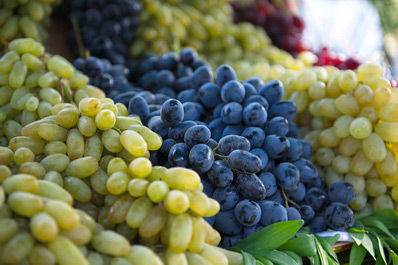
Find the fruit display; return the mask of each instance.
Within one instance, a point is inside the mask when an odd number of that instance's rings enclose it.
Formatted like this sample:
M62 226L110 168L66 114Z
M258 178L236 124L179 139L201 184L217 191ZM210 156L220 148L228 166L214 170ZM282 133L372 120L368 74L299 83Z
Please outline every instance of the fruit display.
M106 58L115 64L124 64L128 54L128 49L134 38L134 30L139 26L138 14L142 8L142 2L137 0L105 1L86 1L72 0L63 2L63 11L73 25L70 29L68 34L70 46L75 50L76 54L83 56L89 51L93 55L102 58Z
M0 1L0 37L2 41L0 44L0 48L4 48L3 45L8 42L14 39L24 37L32 38L41 42L47 38L47 33L45 30L45 26L49 24L49 17L52 12L54 7L60 3L60 0L23 0L19 1L13 0Z
M326 47L324 47L316 54L318 58L318 59L315 65L321 66L326 65L330 65L338 68L342 70L350 70L348 69L354 70L358 68L358 67L361 63L359 60L354 57L350 57L346 58L345 56L341 54L337 54L331 51Z
M293 120L296 113L296 106L291 101L281 101L284 91L283 85L278 81L272 81L264 84L260 78L252 78L242 83L238 81L234 69L227 65L222 65L217 69L214 82L211 68L200 60L193 49L185 48L180 54L168 53L162 56L150 56L136 63L136 68L130 71L140 78L136 82L118 90L114 87L107 91L108 95L113 95L113 99L128 105L129 114L139 115L144 124L163 138L164 142L161 149L151 154L151 163L171 167L175 166L191 168L200 174L205 193L220 202L221 212L214 217L206 220L224 235L220 246L229 247L239 240L276 222L303 219L312 231L319 232L329 227L339 230L345 230L353 224L353 213L347 205L356 196L352 185L346 182L340 182L327 190L313 164L308 160L312 153L310 143L297 139L299 132ZM104 61L91 57L85 60L77 59L74 64L84 70L96 61L98 65L104 65ZM340 211L342 215L339 220L334 220L327 211ZM104 74L113 73L114 65L104 69ZM332 191L337 188L340 193Z
M183 48L188 47L194 48L202 58L206 61L215 69L220 65L225 63L231 65L237 72L239 79L243 80L253 76L258 76L264 79L275 72L279 71L281 67L296 70L304 68L306 64L312 63L303 57L295 60L290 54L271 45L268 37L263 29L256 27L249 23L233 23L233 11L227 0L208 1L194 0L162 1L156 0L154 1L143 1L144 8L139 15L140 24L135 33L136 37L130 48L130 55L135 58L141 57L148 53L152 53L160 55L170 51L179 51L179 47ZM279 65L273 67L274 62Z
M333 67L313 67L298 73L291 73L285 76L286 98L295 102L300 114L297 121L302 133L302 137L311 143L314 150L313 160L329 186L335 182L344 180L349 182L354 186L357 196L349 205L356 211L372 211L387 207L395 209L397 198L397 177L396 124L397 89L391 86L390 81L383 76L382 67L371 63L360 65L357 71L347 70L339 70Z

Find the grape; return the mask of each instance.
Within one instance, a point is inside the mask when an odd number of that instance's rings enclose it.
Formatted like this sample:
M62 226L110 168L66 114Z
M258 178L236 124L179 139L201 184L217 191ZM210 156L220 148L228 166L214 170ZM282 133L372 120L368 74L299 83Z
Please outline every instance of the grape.
M226 83L229 81L235 80L237 79L236 75L235 70L228 65L222 65L218 67L216 73L216 77L217 85L221 87Z
M214 161L210 169L207 173L208 178L211 183L216 187L220 188L224 188L228 186L228 185L232 183L234 176L232 171L228 166L226 162L218 160L219 161Z
M285 192L287 196L295 202L299 202L303 201L306 195L306 188L304 184L300 182L298 185L298 188L295 190L290 190L292 191L286 190Z
M321 215L316 215L314 219L312 221L310 225L309 225L311 232L315 233L319 233L325 231L326 228L327 230L327 225L326 225L324 217Z
M265 130L264 130L267 135L275 134L276 135L282 136L286 136L289 130L288 120L282 117L273 117L267 124Z
M327 225L336 230L344 230L348 228L353 225L354 221L354 218L352 210L347 206L341 203L337 202L333 202L326 208L324 214L323 213L324 219Z
M309 224L313 220L315 216L315 212L314 211L310 206L306 205L302 205L300 209L299 210L301 216L304 221L304 225Z
M245 89L243 85L238 81L236 80L230 80L222 85L221 88L220 94L221 98L224 103L234 102L241 103L243 100L245 96Z
M287 208L286 209L287 213L287 217L288 221L295 220L301 220L301 216L299 211L295 208L293 207L289 207ZM320 230L323 231L325 230Z
M242 136L249 140L251 148L258 148L263 146L266 136L264 130L259 127L247 127L241 132L241 136Z
M232 151L237 150L242 150L249 151L251 146L250 147L250 142L245 138L241 136L233 135L229 135L231 136L226 136L220 139L219 142L219 147L217 150L220 154L225 155L229 155Z
M224 188L219 188L215 189L212 197L219 202L221 211L222 210L229 210L233 208L235 206L239 199L239 195L237 189L233 186L228 186Z
M322 210L327 204L329 200L327 193L322 189L316 187L312 187L314 188L311 188L306 192L305 199L306 204L310 206L314 211L318 212Z
M235 180L236 184L238 190L241 194L249 199L256 201L260 201L264 199L266 195L266 190L263 184L259 178L254 174L239 174L236 178Z
M262 162L259 157L249 152L242 150L233 150L228 156L227 161L228 159L228 164L231 169L237 171L237 172L248 173L248 174L252 173L256 173L260 171L262 166Z
M286 190L296 190L298 187L300 176L299 170L292 164L290 163L284 162L277 165L274 170L274 174L278 182L279 186Z
M256 126L263 127L267 119L267 113L264 107L258 103L254 102L247 105L243 110L243 119L245 124L251 126Z
M220 114L222 121L226 124L240 124L243 119L243 111L242 107L239 103L235 102L233 102L226 104L221 110L221 114Z
M267 153L270 158L275 159L282 157L288 150L290 146L290 143L287 138L281 136L275 135L268 135L265 140L263 148L265 149Z
M190 150L188 146L186 144L182 143L178 143L174 145L173 145L170 150L168 156L168 160L171 165L182 167L186 167L187 166L189 162L189 158Z
M210 147L204 144L198 144L194 146L190 149L189 156L189 161L193 168L199 172L205 172L209 171L213 164L214 158L214 154Z
M162 106L161 112L161 116L162 120L166 126L172 127L176 127L182 123L184 116L184 112L182 104L179 101L172 99L167 100Z
M239 223L240 223L245 226L252 226L256 224L260 221L261 215L261 209L259 205L256 202L248 200L241 200L235 207L235 211L234 209L235 216Z
M352 185L348 182L338 182L331 185L328 189L328 195L330 202L338 202L346 204L350 203L355 197L355 191L353 185Z
M281 204L277 203L277 202L264 200L259 204L261 208L261 216L260 223L265 226L267 226L274 223L279 222L287 221L288 220L287 216L287 212L285 208Z
M304 183L311 183L315 181L318 177L318 173L316 168L309 160L302 158L293 162L293 163L297 168L300 172L300 181Z
M197 125L189 128L187 130L184 135L184 142L188 145L186 146L192 147L198 144L204 144L208 142L211 136L211 132L210 131L206 126L202 125Z
M220 211L220 213L216 216L215 225L216 228L223 233L230 236L238 234L242 229L242 226L235 218L234 210L228 210L226 211Z

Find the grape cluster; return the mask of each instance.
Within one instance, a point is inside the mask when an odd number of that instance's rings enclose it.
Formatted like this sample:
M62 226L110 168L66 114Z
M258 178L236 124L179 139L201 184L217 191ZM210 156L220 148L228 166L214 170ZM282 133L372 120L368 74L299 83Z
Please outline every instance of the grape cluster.
M345 70L349 69L353 70L357 69L360 64L361 64L359 60L353 57L345 58L345 56L341 54L337 54L331 51L326 47L324 47L316 54L318 58L318 61L314 64L320 66L327 65L331 65L343 70Z
M93 1L88 1L73 0L64 2L64 11L70 19L76 21L78 29L72 27L69 31L69 43L78 53L81 45L89 50L92 55L110 60L114 64L123 64L128 54L129 45L135 39L134 31L139 25L138 15L142 8L141 1L135 0L123 0L113 1L109 0Z
M220 202L221 210L215 217L206 219L223 235L221 246L229 247L242 238L266 226L276 222L303 218L313 231L324 231L328 226L342 231L353 224L353 214L347 204L356 197L351 184L342 182L349 198L342 198L344 193L327 193L315 166L309 160L312 153L310 142L298 139L299 131L293 120L296 115L296 106L293 102L282 100L284 88L281 82L275 81L265 83L259 78L251 78L242 83L238 81L234 69L227 65L218 66L214 83L212 68L198 59L194 50L186 48L180 54L168 53L162 56L149 56L136 64L138 70L134 71L139 78L136 82L138 88L114 96L114 100L128 104L129 113L139 115L149 128L163 137L164 141L161 149L151 154L150 159L153 164L191 168L201 175L204 193ZM336 208L342 213L337 217L326 214ZM187 71L185 76L179 76L182 70Z
M302 19L285 8L285 10L272 3L274 1L266 0L256 0L249 4L243 4L238 1L233 2L232 5L234 9L234 20L237 22L247 21L253 24L264 28L275 46L287 51L296 57L301 52L309 50L309 48L302 38L304 27L304 23Z
M34 39L43 42L47 37L47 33L44 28L49 24L49 17L54 7L61 2L58 0L23 0L19 1L13 0L0 1L0 38L7 42L17 38L26 37Z
M397 124L396 113L398 89L391 86L390 81L383 77L382 67L371 63L359 66L356 71L348 70L339 70L333 66L315 67L296 73L286 73L283 80L287 92L285 97L295 102L300 113L297 120L303 137L312 144L314 151L313 161L322 168L320 170L326 182L330 187L334 182L344 180L349 182L354 186L357 196L349 205L356 211L371 211L383 208L394 208L398 199L396 143L398 138L395 129Z
M227 63L237 70L238 78L243 80L253 76L258 76L264 79L268 77L273 78L275 73L285 68L298 70L304 68L308 61L303 58L295 59L288 53L271 45L269 39L264 30L249 23L233 23L233 10L226 0L208 1L195 0L191 1L156 1L143 1L144 8L140 14L140 25L136 32L136 37L130 48L130 54L135 58L141 57L147 53L164 54L170 51L178 51L180 47L190 47L195 49L214 69L223 63Z
M18 136L23 126L31 123L37 120L51 115L53 106L62 102L70 100L74 97L77 99L87 95L104 97L104 92L97 88L87 85L88 81L88 77L75 70L72 64L62 57L57 55L52 56L45 53L43 45L29 38L12 40L9 44L8 50L0 59L0 92L1 96L0 101L0 145L4 146L8 145L8 140L15 136Z
M227 257L239 260L241 256L215 248L221 239L219 234L200 216L212 216L219 211L218 201L207 197L201 190L202 186L198 174L191 170L177 167L169 169L159 166L152 167L148 153L160 148L163 139L143 125L137 117L128 117L126 109L106 98L85 97L78 102L78 107L64 102L53 107L53 115L29 124L22 128L21 135L11 139L8 147L0 147L0 226L1 241L0 262L5 263L16 263L26 260L31 264L46 264L50 261L62 264L68 260L74 264L84 264L104 262L122 262L130 264L173 264L177 261L193 263L197 260L208 263L217 260L218 264L230 264ZM151 249L155 244L164 246L158 250Z

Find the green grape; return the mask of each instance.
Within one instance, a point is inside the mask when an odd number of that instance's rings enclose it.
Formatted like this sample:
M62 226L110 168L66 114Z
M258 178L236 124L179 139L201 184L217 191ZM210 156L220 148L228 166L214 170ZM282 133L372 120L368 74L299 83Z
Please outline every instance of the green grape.
M37 190L39 185L37 179L33 176L25 174L16 174L18 175L14 175L11 177L6 179L2 184L3 190L8 194L18 191L33 193Z
M72 195L68 192L66 187L66 185L64 190L63 186L64 180L60 175L53 171L51 171L46 174L46 176L44 180L39 180L38 183L38 187L36 191L35 190L35 194L46 198L63 201L69 204L69 205L73 205L73 199ZM56 183L51 181L48 177L52 175L61 177L62 185L60 185Z
M16 263L20 262L25 258L26 258L32 249L34 245L34 240L32 236L27 232L22 232L17 234L8 241L2 248L0 255L0 261L6 263Z
M350 125L350 133L354 138L361 139L367 138L371 133L372 131L372 125L368 118L361 117L353 120Z
M156 180L149 184L149 185L146 192L147 192L148 197L154 202L157 203L164 200L168 194L169 192L169 187L166 182L160 180Z
M83 202L87 202L91 200L92 198L92 193L89 186L83 181L81 179L71 176L70 176L64 179L64 187L73 197L76 201Z
M139 197L143 196L147 193L147 189L149 185L149 181L142 179L137 178L129 181L128 187L127 189L130 195L134 197Z
M116 122L116 118L115 113L108 109L102 109L95 117L95 123L98 129L103 130L108 130L112 128L115 124Z
M57 237L59 229L55 221L49 214L43 212L35 215L30 219L30 230L35 238L40 241L43 242L51 242Z

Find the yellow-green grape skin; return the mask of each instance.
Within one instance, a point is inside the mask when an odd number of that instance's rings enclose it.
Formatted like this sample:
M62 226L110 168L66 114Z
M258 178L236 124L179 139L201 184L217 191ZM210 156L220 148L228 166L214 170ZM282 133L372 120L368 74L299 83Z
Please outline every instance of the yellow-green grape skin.
M139 234L141 237L148 238L154 236L160 232L165 225L167 220L167 213L163 206L159 205L158 205L154 207L149 211L149 212L142 223L139 229Z
M58 55L54 55L48 60L47 65L49 71L52 71L62 78L69 78L73 76L74 70L73 66L64 58Z
M49 214L43 212L35 215L30 219L30 229L34 237L38 240L42 242L51 242L57 237L59 229L55 221Z
M0 59L0 73L3 74L11 72L11 70L14 64L18 61L19 61L19 55L14 51L8 51L8 52L1 56Z
M94 117L85 116L81 116L78 121L78 129L81 134L87 137L89 137L95 134L97 129L97 126L96 128Z
M166 182L159 180L150 183L147 189L147 194L150 199L154 202L157 203L164 200L167 195L168 194L170 189Z
M391 101L392 97L391 89L388 87L381 87L377 89L374 92L373 100L371 104L374 108L378 110L379 109L387 104Z
M349 173L345 175L345 180L353 185L356 195L361 194L365 189L366 181L365 183L365 178L362 176L358 176L351 173Z
M120 133L113 129L109 129L111 130L104 131L101 136L102 143L103 143L105 148L109 151L113 153L117 153L123 150L123 146L120 140Z
M134 131L128 130L126 130L121 133L120 137L120 141L123 147L131 154L137 157L139 157L144 156L148 149L147 150L147 145L144 139L141 135Z
M17 263L23 261L28 255L32 249L34 245L34 238L27 232L20 232L12 238L2 247L0 255L0 261L6 263L4 264Z
M150 173L152 169L152 164L150 160L146 158L142 157L140 157L135 159L129 164L128 169L128 173L134 178L146 178Z
M173 214L181 214L187 211L189 207L189 199L187 195L183 192L178 190L171 190L167 195L164 201L167 211Z
M397 102L394 102L387 104L380 108L380 119L387 122L398 122L398 104Z
M45 149L44 154L47 156L54 154L66 154L67 152L67 147L65 143L60 141L50 141L52 142L48 142L45 146Z
M163 174L163 173L168 169L162 166L153 166L150 174L148 175L147 180L151 182L158 180L160 180Z
M354 94L354 96L357 102L361 105L363 105L371 103L373 100L373 93L372 89L368 86L364 85L360 85L355 89Z
M137 132L143 137L146 142L148 146L148 150L153 151L158 150L162 145L162 138L157 134L153 132L148 128L144 126L138 125L132 125L128 127L128 130L132 130Z
M367 201L367 196L366 192L362 192L362 193L356 195L356 196L353 201L350 202L349 205L354 211L359 211L363 209L366 205Z
M188 265L188 262L186 257L184 253L175 253L169 249L167 249L166 254L166 258L167 264L173 264L184 265Z
M360 111L358 115L360 117L364 117L368 119L372 124L376 123L379 119L377 111L373 108L368 106L364 106Z
M191 252L198 253L202 251L205 245L206 235L204 220L203 218L199 217L191 216L193 229L192 230L192 236L188 249Z
M349 94L344 94L340 96L335 100L335 105L339 112L343 113L344 115L355 116L358 114L360 109L358 104L355 98Z
M67 140L68 130L60 126L53 124L45 123L43 123L39 125L38 129L38 133L41 138L47 141L59 141L63 142Z
M35 194L46 198L63 201L70 205L73 205L73 198L71 194L66 190L63 187L64 180L61 178L62 182L62 186L58 184L46 179L38 181L38 188L35 192ZM46 174L46 177L49 173L54 172L53 175L55 173L56 176L61 176L53 171L51 171Z
M341 155L350 156L355 155L360 149L361 151L361 140L355 138L351 136L348 136L341 141L338 149Z
M345 138L351 135L349 130L351 122L355 119L351 116L344 115L344 116L339 117L333 124L333 130L335 135L339 138Z
M110 176L107 181L106 186L109 192L116 195L121 194L127 191L129 180L130 182L130 177L127 173L123 172L116 172Z
M43 61L42 61L37 57L31 54L27 53L26 53L21 56L21 61L22 61L26 64L28 69L33 72L35 72L39 70L44 70L45 68Z
M109 176L116 172L120 171L123 172L127 173L128 171L128 167L126 163L123 159L119 157L115 157L109 161L107 168L107 173Z
M374 162L368 159L363 152L364 151L361 151L357 152L351 161L351 172L358 176L365 175L371 169L374 164Z
M28 71L27 67L25 63L21 61L15 63L9 75L9 85L14 88L16 88L21 87L24 82L27 75Z
M29 149L36 155L38 155L44 152L45 143L41 140L36 138L24 136L19 136L12 138L9 143L10 148L15 151L16 150L21 147L25 147Z
M350 134L355 138L359 139L363 139L367 137L371 134L372 130L372 125L368 118L360 117L353 120L350 125Z
M394 185L396 186L392 187L391 194L391 198L392 196L393 200L397 202L398 200L398 185ZM1 219L0 221L1 223Z
M308 93L305 91L294 91L290 97L290 99L289 100L296 104L297 108L297 112L300 113L304 111L307 107L309 100Z
M318 81L314 83L309 87L308 92L310 98L317 100L324 98L326 95L326 87L325 83Z
M102 110L109 110L113 112L115 116L117 116L118 112L118 109L116 105L112 102L104 102L103 99L100 99L100 101L102 105ZM104 98L107 99L109 98ZM116 121L116 117L115 118Z
M71 176L79 178L85 178L90 176L96 172L98 168L99 167L98 162L95 158L91 157L84 157L77 159L70 162L66 170L66 175Z
M325 183L329 186L337 182L344 181L344 176L341 174L336 173L331 167L327 167L325 171L324 176Z
M392 151L388 149L385 157L384 160L378 163L376 163L376 169L380 176L384 176L386 177L393 176L397 171L397 163L396 158Z
M39 99L37 97L33 96L31 97L26 101L26 105L25 106L27 110L32 111L36 111L38 109L39 105Z
M139 117L129 116L130 117L120 116L116 116L116 122L115 127L120 128L118 129L124 130L128 129L130 126L135 125L142 125L142 124Z
M226 256L215 247L207 244L205 244L204 248L200 254L203 257L212 264L228 265L230 263L229 262Z
M188 247L192 237L193 228L192 225L192 220L189 214L184 213L174 217L171 226L170 231L169 246L172 251L176 253L180 253L186 251Z
M125 105L121 103L117 103L115 104L118 109L118 113L117 116L128 116L128 111Z
M101 158L103 153L103 145L99 133L96 133L96 134L86 139L85 145L84 156L87 157L92 157L96 159L98 162Z
M184 168L178 167L177 167L166 170L162 176L162 180L166 182L169 186L170 188L175 189L184 190L191 189L195 189L199 186L200 182L200 178L199 176L195 171Z
M108 193L108 191L106 185L108 177L107 173L101 168L99 168L90 178L91 187L98 193L102 195L104 195Z
M56 114L56 118L59 125L65 128L71 128L76 126L79 120L79 114L77 110L70 108L66 108L61 110Z
M120 224L124 222L127 214L128 210L135 199L130 196L130 195L126 193L126 194L120 196L112 205L109 211L109 215L110 219L113 223Z
M188 190L184 192L188 197L189 198L190 210L194 212L196 215L203 216L207 216L210 209L211 209L211 205L209 201L209 199L202 191L194 190Z
M1 218L0 221L0 244L3 245L13 237L18 231L18 225L16 221L10 218Z
M339 78L338 81L340 87L343 91L347 92L356 88L358 84L358 81L357 76L355 72L351 70L345 70L347 71L343 71L339 74Z
M110 110L106 109L102 109L95 117L95 123L98 129L103 130L105 131L110 129L115 125L116 121L116 117L114 113Z
M142 265L151 264L155 265L159 265L163 264L159 257L155 254L151 248L141 245L132 245L129 250L128 253L124 258L128 260L131 264Z
M366 157L370 160L376 163L380 162L384 160L387 154L387 152L385 144L383 140L379 135L375 133L371 133L367 138L362 141L362 149Z
M67 136L66 144L68 149L67 152L68 157L72 160L74 160L83 157L84 153L84 138L82 134L76 129L70 129Z
M383 195L376 197L373 202L373 210L375 211L379 211L379 210L387 208L394 209L394 203L390 196L387 194L383 194Z
M325 98L321 100L319 104L319 110L321 115L332 119L336 119L341 116L341 115L340 111L336 108L335 101L334 99Z
M142 179L137 178L129 181L128 188L127 188L130 195L134 197L139 197L143 196L147 193L147 189L149 185L149 181Z
M324 130L320 133L319 137L319 141L322 146L326 147L333 148L338 146L340 142L340 139L336 136L332 127L329 128Z
M14 153L10 148L6 147L4 147L0 146L0 164L4 165L8 165L14 161Z
M19 192L14 192L10 195L8 197L7 201L8 205L12 211L18 214L26 217L30 217L39 212L43 209L44 205L43 201L37 196L26 192L21 192L17 191Z
M57 263L54 256L47 247L40 245L36 245L36 247L35 245L30 253L29 252L28 261L33 265L49 265Z
M395 143L398 142L398 123L392 122L379 122L375 127L375 133L379 135L384 141L389 142Z
M315 152L315 159L318 164L322 166L327 166L331 165L332 162L335 156L335 155L332 149L324 147L320 148Z
M69 157L64 154L60 154L57 153L46 156L40 163L45 169L47 172L51 171L55 171L60 173L66 170L70 162L70 161Z
M377 197L382 195L386 193L387 189L386 185L379 179L367 179L366 182L366 191L369 196L373 197Z
M80 101L79 104L79 109L82 114L88 116L94 116L100 112L101 110L101 104L99 100L95 98L89 97L90 98L85 98Z
M68 204L62 201L56 200L51 200L47 202L46 202L44 207L44 211L53 217L60 229L69 230L71 230L77 227L80 222L80 218L77 212Z
M0 184L6 179L10 177L12 173L11 172L11 171L9 167L4 165L0 165Z
M336 156L335 156L332 162L332 165L331 165L334 171L339 174L344 174L349 173L350 169L351 157L348 156L338 155Z
M89 228L81 224L79 224L75 229L67 231L63 230L60 231L60 235L64 236L69 239L75 244L78 246L84 246L90 242L92 235L92 233Z
M34 156L33 152L29 149L24 147L20 147L22 148L17 149L14 154L14 162L15 162L17 166L19 166L27 162L31 162L34 161Z
M39 185L37 179L33 176L25 174L16 174L11 177L6 179L2 184L2 186L4 190L7 194L10 194L17 191L21 191L26 192L33 193L37 190Z
M76 201L82 202L86 202L90 201L92 197L92 193L90 188L85 182L78 178L74 177L68 177L64 179L64 187L73 197Z
M373 63L369 63L367 64L363 64L359 66L357 70L358 74L357 73L359 82L360 81L363 81L366 77L373 76L382 76L383 72L382 68L378 65Z
M58 91L52 88L41 88L39 92L39 95L41 99L48 102L52 105L56 105L61 103L62 101L62 97Z
M130 228L139 228L141 225L143 221L151 209L153 205L149 198L145 197L141 197L139 198L133 202L128 211L126 217L126 221Z
M113 231L102 231L93 235L91 243L96 250L102 253L110 255L119 256L124 256L129 253L130 248L130 244L127 239Z
M74 264L89 265L88 261L86 259L79 249L72 241L67 238L63 236L59 236L52 242L50 242L48 246L50 250L55 257L57 261L60 265L72 265Z

